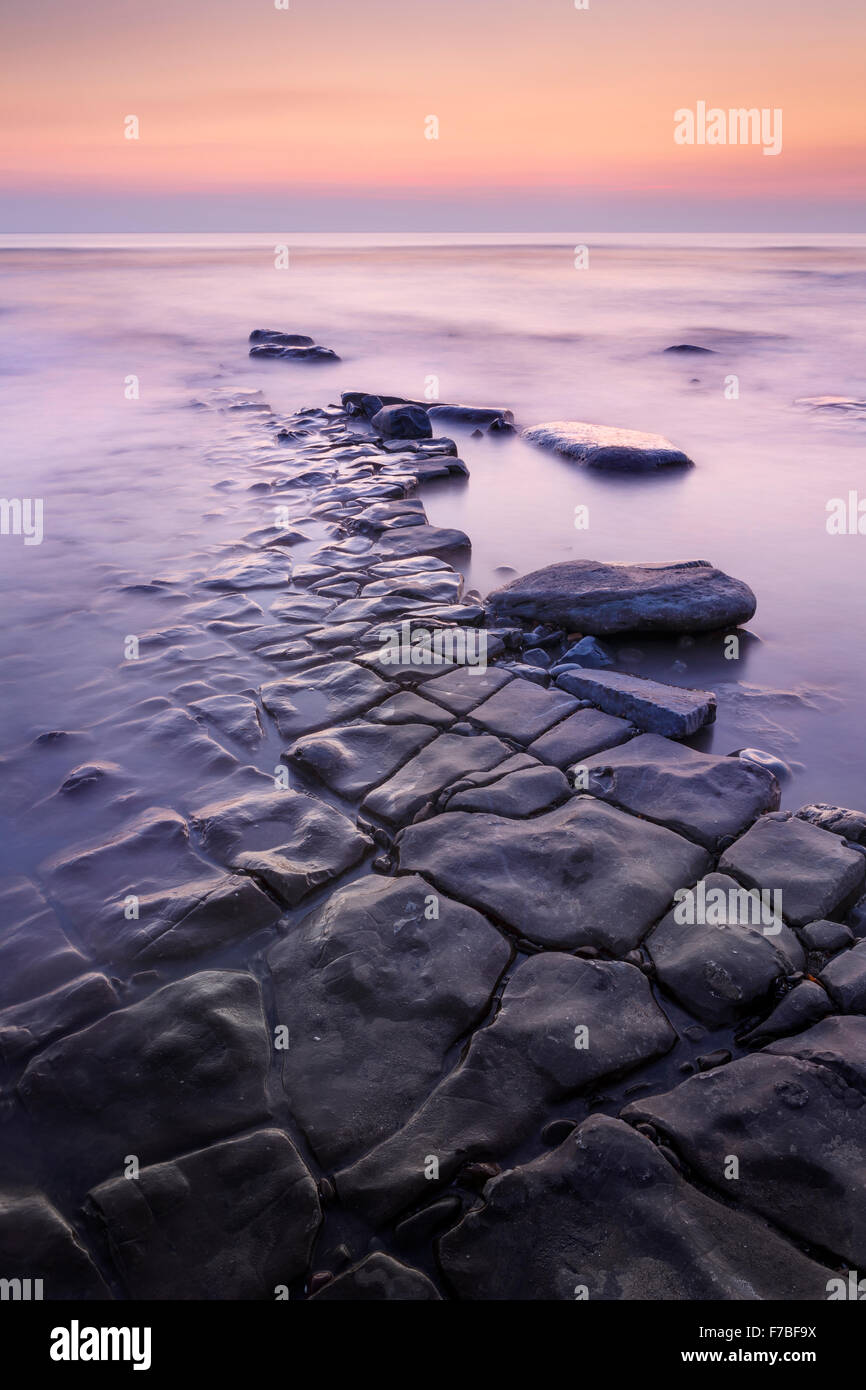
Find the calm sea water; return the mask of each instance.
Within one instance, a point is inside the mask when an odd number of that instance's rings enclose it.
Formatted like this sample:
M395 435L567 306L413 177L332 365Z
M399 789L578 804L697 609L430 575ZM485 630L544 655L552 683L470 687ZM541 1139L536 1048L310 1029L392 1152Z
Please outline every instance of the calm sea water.
M273 238L238 247L216 237L171 247L141 238L136 245L5 246L1 251L3 496L44 499L44 541L38 547L0 536L4 616L0 755L49 728L73 729L94 720L94 688L103 702L122 636L140 620L123 585L179 570L195 554L240 536L251 526L239 457L214 468L224 420L188 404L213 386L261 388L277 411L337 400L345 388L419 397L435 376L441 399L510 407L522 426L552 419L583 420L664 433L697 462L690 472L640 478L595 475L517 440L460 440L469 481L430 485L423 493L430 521L466 529L474 542L468 582L485 592L499 583L497 566L523 571L581 555L604 560L707 559L750 583L759 600L739 661L725 661L719 641L683 648L643 643L631 669L721 691L720 718L702 744L724 753L749 744L780 755L795 766L783 805L822 800L866 807L862 706L866 681L866 536L827 534L827 500L857 491L866 499L866 422L822 419L793 406L798 396L866 395L866 246L813 237L784 245L618 239L590 239L590 268L576 270L572 245L293 245L288 270L274 269ZM325 367L252 362L246 336L256 326L308 333L343 358ZM717 349L711 358L664 356L663 348L684 341ZM575 506L589 507L589 530L574 530ZM125 399L125 380L139 378L139 400ZM739 398L726 399L725 382L738 377Z

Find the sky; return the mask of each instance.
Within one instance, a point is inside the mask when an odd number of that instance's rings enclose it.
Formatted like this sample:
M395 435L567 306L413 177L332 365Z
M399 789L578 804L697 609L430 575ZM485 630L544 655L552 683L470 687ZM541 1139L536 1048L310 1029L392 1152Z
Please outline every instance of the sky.
M2 0L4 79L0 103L0 231L579 231L852 231L866 228L866 3L856 0L579 0L467 0L286 0L180 0ZM782 110L782 153L765 156L760 145L676 144L674 112L706 107ZM125 138L130 115L138 119L138 139Z

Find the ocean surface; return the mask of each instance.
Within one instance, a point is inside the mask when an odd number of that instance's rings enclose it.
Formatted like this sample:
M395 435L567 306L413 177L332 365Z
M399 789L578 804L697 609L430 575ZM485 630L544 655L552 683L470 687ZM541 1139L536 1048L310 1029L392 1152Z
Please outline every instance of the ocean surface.
M724 754L751 745L783 758L794 772L783 788L784 807L816 800L866 808L863 705L866 688L866 536L828 534L827 503L866 490L866 417L811 411L794 403L801 397L866 395L866 239L638 238L527 238L525 244L372 243L358 238L293 239L287 270L274 268L274 238L126 238L70 238L64 247L9 236L0 244L3 497L43 499L45 536L39 545L0 535L0 580L3 596L0 757L10 757L46 730L76 730L119 711L129 697L121 660L124 635L161 624L135 586L166 577L181 586L210 555L264 522L242 446L227 439L224 416L191 406L216 387L261 390L277 412L338 401L342 389L422 397L436 377L440 400L511 408L519 425L572 419L662 433L696 461L693 470L637 477L596 474L515 439L457 437L471 477L421 489L431 523L461 527L473 540L467 583L485 593L502 582L501 565L523 572L569 558L651 561L705 558L751 585L759 604L738 660L727 660L717 637L692 644L630 642L621 660L631 671L720 691L720 719L697 743ZM251 361L246 338L255 326L304 333L340 353L339 363L319 365ZM33 829L2 859L38 862L46 849ZM139 676L134 695L165 694L157 667ZM664 355L664 347L686 341L715 350L712 356ZM292 555L300 561L328 535L324 527ZM589 245L589 268L575 268L576 241ZM165 758L166 805L179 771ZM589 529L573 526L576 506L589 507ZM263 745L258 761L270 772L275 750Z

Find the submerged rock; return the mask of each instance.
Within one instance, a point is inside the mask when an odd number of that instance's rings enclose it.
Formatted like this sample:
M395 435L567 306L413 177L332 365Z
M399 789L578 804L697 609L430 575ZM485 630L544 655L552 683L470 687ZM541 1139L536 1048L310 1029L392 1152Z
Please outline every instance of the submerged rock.
M346 816L316 798L287 789L271 791L255 791L229 801L216 802L197 811L191 819L200 833L204 850L236 871L260 877L282 901L293 907L313 890L358 863L372 846L369 838L361 834Z
M758 603L750 587L701 560L672 563L610 564L584 559L555 564L521 577L490 593L485 601L488 612L495 621L549 622L567 630L602 635L636 630L673 633L693 633L737 626L751 619Z
M507 426L513 429L514 421L513 413L509 410L498 408L472 407L460 405L437 404L429 407L427 412L431 424L445 428L457 427L469 429L484 426L495 431Z
M557 421L538 425L524 431L523 438L595 468L611 471L643 472L671 466L693 466L691 459L662 436L574 421Z
M468 1213L459 1225L439 1240L441 1266L460 1298L490 1300L726 1300L755 1299L816 1300L826 1297L826 1268L808 1258L758 1218L712 1199L685 1181L649 1140L617 1119L596 1114L579 1126L552 1152L497 1177L484 1188L484 1205Z

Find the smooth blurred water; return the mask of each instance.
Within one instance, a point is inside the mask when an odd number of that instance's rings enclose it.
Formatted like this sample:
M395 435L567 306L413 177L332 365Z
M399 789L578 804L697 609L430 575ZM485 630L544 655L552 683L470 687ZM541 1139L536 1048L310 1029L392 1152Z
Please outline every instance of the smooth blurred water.
M514 439L459 440L470 480L427 487L423 495L431 521L466 529L474 544L468 580L484 592L499 583L498 565L524 571L582 554L604 560L707 559L752 585L759 607L738 662L725 661L719 641L683 648L644 643L635 670L698 686L740 681L776 694L724 697L718 723L702 742L723 753L751 743L799 764L784 805L815 799L865 807L863 719L866 536L830 536L826 529L826 501L866 489L866 423L823 421L792 405L800 396L866 394L866 247L813 238L811 245L645 245L592 243L588 270L576 270L572 246L293 246L288 271L275 270L272 245L38 249L5 249L1 255L3 497L43 497L46 537L39 547L0 536L0 574L4 595L1 752L47 728L72 728L89 713L83 688L117 664L117 642L128 621L120 579L150 579L195 551L241 535L250 523L208 456L222 429L217 416L188 408L190 400L215 385L262 388L276 410L335 401L346 388L422 397L429 377L438 376L440 399L510 407L521 426L553 419L582 420L664 433L696 461L694 470L644 477L597 475ZM315 366L249 360L246 339L253 326L307 333L342 356L337 365ZM718 349L711 358L665 356L662 349L682 341ZM589 506L589 530L572 525L577 504ZM139 377L140 399L124 399L125 378ZM739 399L725 399L725 379L739 378Z

